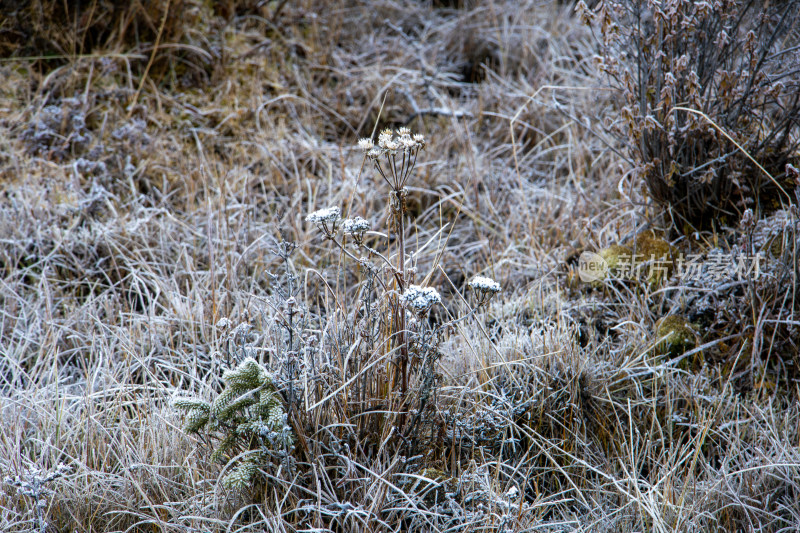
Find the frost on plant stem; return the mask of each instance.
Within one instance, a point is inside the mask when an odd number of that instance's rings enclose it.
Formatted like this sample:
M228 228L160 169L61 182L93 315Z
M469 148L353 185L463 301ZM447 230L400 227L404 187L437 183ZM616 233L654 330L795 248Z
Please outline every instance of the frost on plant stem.
M740 221L740 228L746 231L754 228L756 223L754 215L752 209L748 208L744 211Z
M45 512L48 505L46 497L54 493L47 485L56 479L65 475L70 472L70 467L60 462L54 469L49 471L40 469L36 466L30 466L27 470L24 475L8 476L3 479L4 483L16 487L19 494L32 498L34 501L34 509L36 529L40 532L46 531L48 527L48 523L45 519Z
M441 303L441 297L436 289L429 287L424 288L416 285L410 285L402 295L400 299L404 304L419 313L423 313L428 310L435 304Z

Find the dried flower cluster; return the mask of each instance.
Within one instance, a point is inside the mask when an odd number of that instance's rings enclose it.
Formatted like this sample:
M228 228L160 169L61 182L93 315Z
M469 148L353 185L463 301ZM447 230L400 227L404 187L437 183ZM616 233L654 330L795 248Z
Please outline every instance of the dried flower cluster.
M357 243L361 243L363 239L364 233L370 230L371 226L370 222L359 216L352 219L346 219L343 224L343 230L344 234L351 236L355 239Z
M313 223L329 237L331 237L336 231L338 222L341 220L341 211L339 207L334 206L315 211L306 216L306 221Z
M482 305L489 301L494 295L498 294L501 290L500 284L490 278L483 276L475 276L468 284L469 287L478 294L478 305Z
M385 155L396 155L398 151L408 154L416 155L417 151L425 147L425 140L423 134L412 134L409 128L401 127L395 133L390 129L383 130L379 135L377 147L370 138L363 138L358 141L358 147L371 159L377 159Z
M402 127L394 132L390 129L385 129L379 134L377 147L371 139L364 138L359 140L358 146L370 160L374 161L375 167L378 172L390 186L394 192L398 193L404 186L416 163L416 159L420 150L425 148L426 142L423 134L412 134L410 129ZM386 158L384 162L380 162L382 158Z
M441 303L441 298L437 290L431 287L421 287L417 285L410 285L401 296L401 300L404 304L412 309L419 314L426 312L434 305Z

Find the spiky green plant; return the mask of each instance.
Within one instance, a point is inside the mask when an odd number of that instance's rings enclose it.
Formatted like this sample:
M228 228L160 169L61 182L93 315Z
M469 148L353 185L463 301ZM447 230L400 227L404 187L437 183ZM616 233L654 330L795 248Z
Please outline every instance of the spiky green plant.
M242 489L249 486L259 467L268 463L272 457L290 449L294 443L282 400L274 386L270 373L251 357L247 357L235 369L226 371L223 375L225 389L210 403L199 399L182 397L175 399L173 403L176 408L187 412L184 429L188 433L198 433L204 429L219 438L210 459L221 462L236 461L234 467L221 481L226 488Z

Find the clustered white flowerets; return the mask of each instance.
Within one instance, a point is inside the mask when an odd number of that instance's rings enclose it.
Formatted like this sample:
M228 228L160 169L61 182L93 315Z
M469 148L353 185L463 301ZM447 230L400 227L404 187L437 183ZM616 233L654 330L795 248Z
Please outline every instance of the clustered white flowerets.
M354 235L360 235L369 230L371 225L369 221L357 215L354 219L346 219L343 224L343 230L345 234Z
M482 276L475 276L469 283L470 288L476 291L495 294L500 292L501 290L500 284L490 278Z
M334 206L315 211L306 216L306 220L317 225L318 228L331 238L336 231L336 225L341 219L341 211L339 207Z
M371 138L363 138L358 141L358 147L371 159L377 159L385 154L394 155L400 150L406 153L417 152L419 149L424 148L426 143L422 134L412 134L409 128L402 127L393 132L390 128L379 132L377 148Z
M374 146L374 144L372 140L368 138L361 138L358 142L358 147L365 153L369 152Z
M402 295L400 299L406 305L419 313L425 312L433 305L441 302L441 298L437 290L428 286L424 288L417 285L410 285Z
M339 207L334 206L315 211L309 214L306 218L307 221L318 224L325 223L333 223L338 222L341 218L341 211Z
M489 301L493 296L501 291L500 284L490 278L483 276L475 276L467 285L478 294L477 302L478 306L481 306L489 302Z

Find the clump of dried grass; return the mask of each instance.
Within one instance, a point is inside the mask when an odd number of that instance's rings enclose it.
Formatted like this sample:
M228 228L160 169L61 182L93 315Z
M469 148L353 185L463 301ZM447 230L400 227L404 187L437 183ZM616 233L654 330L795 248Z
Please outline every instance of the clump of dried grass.
M626 101L614 126L636 164L635 177L645 183L650 197L670 210L674 226L684 233L735 223L747 207L766 214L792 202L793 180L786 174L786 164L797 164L800 141L800 123L798 29L800 3L794 1L775 3L740 1L690 2L680 0L665 2L614 1L598 2L592 12L582 3L583 17L596 21L601 47L600 64Z

